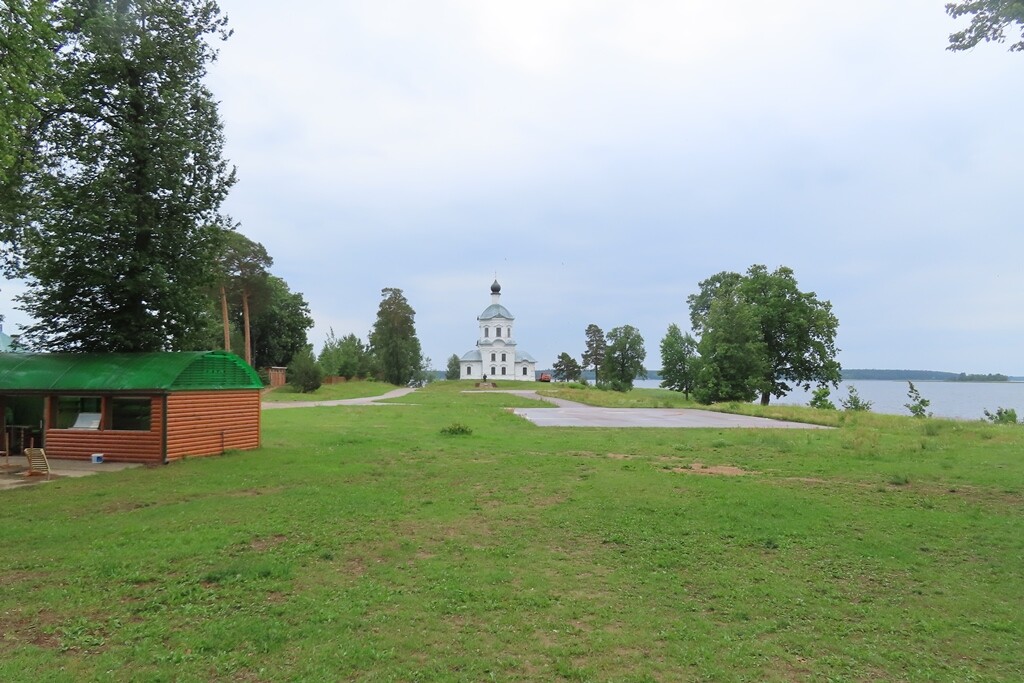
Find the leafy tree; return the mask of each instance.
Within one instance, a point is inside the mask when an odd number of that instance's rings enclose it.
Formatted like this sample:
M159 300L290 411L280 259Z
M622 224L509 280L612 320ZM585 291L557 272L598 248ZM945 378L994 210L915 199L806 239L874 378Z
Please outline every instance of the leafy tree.
M585 331L586 339L586 348L582 358L582 369L593 368L595 372L595 380L600 380L600 370L605 358L606 348L606 341L604 333L600 327L595 324L589 324Z
M292 361L287 367L288 383L300 393L307 393L315 391L321 386L323 375L322 370L314 358L311 346L306 346L294 355Z
M402 386L407 384L421 372L422 359L420 343L416 334L414 322L415 312L408 303L400 289L392 288L384 288L376 320L370 335L370 347L377 365L377 371L381 379L389 383Z
M873 403L869 401L860 398L860 397L854 385L848 385L848 397L845 399L839 399L839 401L845 411L854 412L865 412L871 410Z
M912 416L920 418L931 417L931 413L927 412L927 408L930 404L930 400L923 398L918 390L911 381L908 381L909 388L908 393L909 402L905 406L910 412Z
M816 409L823 410L837 410L836 405L831 401L830 396L831 392L828 386L823 385L816 388L813 393L809 406Z
M369 348L354 334L350 333L339 339L335 335L332 327L318 358L318 362L326 375L340 376L350 380L354 378L362 378L370 374L371 366Z
M445 380L458 380L461 376L461 367L459 355L453 354L448 358Z
M760 333L757 316L753 306L744 301L736 290L722 291L710 302L707 314L702 320L701 328L703 333L697 347L701 362L694 388L694 397L699 402L707 404L731 401L749 402L753 400L759 392L766 365L764 346Z
M830 302L819 300L813 292L801 292L790 268L782 267L770 273L764 265L752 265L744 275L724 271L700 283L700 292L689 297L692 329L702 335L700 350L704 365L723 362L726 358L738 361L759 373L749 381L760 395L761 405L768 405L771 396L781 397L797 386L809 390L811 383L839 385L841 368L836 359L835 338L838 322L832 311ZM716 341L732 344L736 342L712 328L714 304L725 299L726 305L720 307L714 321L718 326L733 325L723 318L724 312L733 311L753 319L760 342L758 350L762 357L747 361L732 353L716 354L705 337L710 330ZM738 378L739 368L708 369L708 377L717 376ZM740 322L739 327L746 328L747 322Z
M10 249L16 241L14 226L18 221L22 200L27 199L21 192L21 184L32 160L32 134L46 110L52 109L60 100L60 95L53 83L53 62L59 39L53 25L56 6L51 0L4 0L0 5L0 85L0 219L0 240ZM12 254L8 251L4 256L10 258Z
M1006 42L1006 30L1021 31L1021 40L1010 45L1009 51L1024 51L1024 3L1019 0L970 0L963 2L947 3L945 7L947 14L954 19L971 14L971 23L966 29L950 34L950 44L947 49L954 51L968 50L983 42Z
M634 379L646 377L647 373L644 364L646 353L643 339L639 331L630 325L613 328L606 336L607 346L601 369L602 381L617 391L628 391L632 389Z
M677 324L671 324L668 329L666 335L661 341L662 377L661 387L681 392L688 398L696 383L699 369L699 357L697 353L697 343L689 333L683 334Z
M252 365L257 368L288 366L294 355L303 350L308 344L307 333L314 323L309 311L308 305L301 293L292 292L284 280L272 275L267 278L267 294L264 303L252 313L251 328L253 355ZM241 312L236 312L236 321L241 316Z
M565 381L575 381L579 380L583 370L579 362L566 352L562 352L553 365L553 375L556 380Z
M28 291L19 298L22 308L37 321L24 334L37 347L52 350L111 351L146 351L185 348L206 323L206 292L212 283L224 220L219 209L235 177L222 155L224 141L216 101L202 82L207 64L217 56L207 36L226 37L226 21L214 0L67 0L52 18L54 31L63 38L51 67L59 106L51 107L35 123L31 138L32 157L20 185L20 204L12 229L18 233Z

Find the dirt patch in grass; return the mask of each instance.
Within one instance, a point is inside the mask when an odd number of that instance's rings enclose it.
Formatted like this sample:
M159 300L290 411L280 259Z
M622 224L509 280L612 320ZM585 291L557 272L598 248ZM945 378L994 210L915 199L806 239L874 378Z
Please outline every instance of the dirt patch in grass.
M744 476L752 474L758 474L758 472L744 470L738 467L725 465L719 465L709 466L699 462L695 462L688 466L672 468L670 472L703 475L732 476Z
M282 544L287 540L287 536L278 534L268 538L258 538L251 541L249 545L250 549L260 552L274 548Z
M607 457L611 459L620 460L626 460L631 458L631 456L627 454L613 453L609 453Z

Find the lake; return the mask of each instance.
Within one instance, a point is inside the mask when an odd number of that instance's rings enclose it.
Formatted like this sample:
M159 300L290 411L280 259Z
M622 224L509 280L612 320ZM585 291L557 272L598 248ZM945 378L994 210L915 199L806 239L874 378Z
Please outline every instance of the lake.
M997 382L985 383L963 382L921 381L914 383L922 397L932 402L927 409L937 417L968 419L984 419L984 409L994 413L998 407L1015 409L1019 416L1024 416L1024 382ZM909 411L903 404L910 402L907 393L909 384L905 381L873 380L857 380L840 383L838 390L832 390L831 400L840 408L839 399L848 397L848 386L854 385L861 399L873 402L872 411L881 413L910 415ZM811 393L798 390L780 399L772 398L772 403L806 405L811 400ZM658 388L660 380L642 380L634 383L639 388Z

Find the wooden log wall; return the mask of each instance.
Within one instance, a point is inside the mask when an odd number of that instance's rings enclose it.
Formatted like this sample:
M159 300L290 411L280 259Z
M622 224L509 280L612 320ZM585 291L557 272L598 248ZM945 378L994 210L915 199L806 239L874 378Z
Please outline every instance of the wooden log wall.
M45 451L48 457L89 460L94 453L102 453L105 460L124 462L135 462L157 464L162 462L162 398L155 396L152 400L151 415L151 426L149 431L47 429L45 437ZM47 424L52 421L48 415Z
M256 390L177 392L168 395L167 450L167 460L172 461L185 457L220 454L227 450L248 450L260 447L260 392Z

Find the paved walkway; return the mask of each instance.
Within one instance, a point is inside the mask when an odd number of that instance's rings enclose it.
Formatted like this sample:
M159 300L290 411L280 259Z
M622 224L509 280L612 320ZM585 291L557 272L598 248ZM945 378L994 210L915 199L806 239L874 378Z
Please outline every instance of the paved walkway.
M383 403L376 403L384 399L399 398L414 392L416 388L398 388L379 396L323 401L268 402L262 402L262 409L276 409L333 406L362 405L394 405Z
M541 427L636 427L659 428L747 428L790 429L828 429L817 425L693 409L609 408L591 406L566 400L543 396L534 391L520 390L498 391L555 404L556 408L515 408L514 413Z
M82 477L107 472L117 471L143 466L137 463L108 462L95 464L86 460L75 460L47 458L51 473L50 481L65 477ZM42 483L48 481L46 475L40 476L25 477L23 473L28 467L26 458L19 456L10 456L9 459L0 457L0 490L16 488L26 485Z

